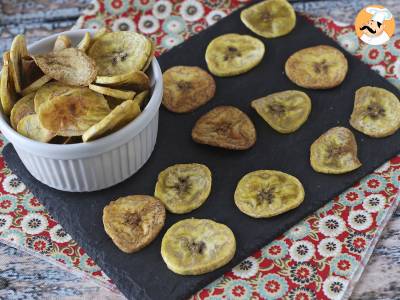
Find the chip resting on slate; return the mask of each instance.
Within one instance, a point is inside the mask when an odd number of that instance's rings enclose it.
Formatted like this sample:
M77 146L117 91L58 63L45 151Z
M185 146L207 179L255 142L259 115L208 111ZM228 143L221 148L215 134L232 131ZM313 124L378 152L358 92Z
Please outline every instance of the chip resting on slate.
M50 213L87 252L113 281L128 299L185 299L214 280L326 203L400 151L400 134L381 139L374 139L353 130L359 149L359 157L363 165L352 172L341 175L332 175L317 173L310 167L309 152L311 144L322 134L332 127L339 126L350 128L349 119L353 109L355 91L362 86L369 85L385 88L399 97L397 89L358 59L347 53L334 42L298 14L296 27L290 34L270 40L259 37L262 42L267 44L268 50L260 64L245 74L226 78L216 77L217 92L213 99L190 114L178 115L160 107L159 128L156 147L150 159L139 172L121 184L102 191L90 193L74 193L60 192L43 185L28 174L10 145L3 151L8 165L48 209ZM121 253L104 231L101 218L103 209L111 200L128 195L137 194L153 195L158 173L172 165L193 162L207 165L213 175L212 190L207 200L200 207L185 215L167 214L165 225L155 240L140 252L129 254ZM278 133L265 122L250 105L252 100L277 92L298 88L283 73L285 62L291 54L301 49L321 44L330 45L342 51L348 60L349 70L346 78L340 86L329 90L310 90L306 92L312 100L312 110L307 121L296 131L288 135ZM166 230L181 219L192 218L209 219L229 226L236 237L237 249L235 255L228 264L209 273L195 276L184 276L176 274L168 269L160 254L161 242ZM281 215L266 219L255 219L244 214L235 207L233 196L237 183L246 174L259 169L277 170L293 175L301 181L305 190L305 201L297 208ZM235 151L198 144L191 139L191 130L198 119L213 108L222 105L236 106L250 117L257 129L257 142L251 149L240 151ZM240 20L240 9L211 27L159 57L159 61L163 70L178 65L198 66L207 71L204 55L207 46L211 40L220 35L234 32L240 34L253 35Z

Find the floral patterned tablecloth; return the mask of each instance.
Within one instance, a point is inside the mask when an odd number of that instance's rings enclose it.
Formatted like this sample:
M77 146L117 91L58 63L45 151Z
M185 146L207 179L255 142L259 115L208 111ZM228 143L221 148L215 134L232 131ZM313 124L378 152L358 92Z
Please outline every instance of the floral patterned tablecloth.
M296 299L340 299L348 297L363 269L384 226L399 203L398 192L400 188L400 156L397 156L300 223L217 280L194 295L192 299L277 299L281 298ZM99 0L93 2L76 24L75 28L98 28L106 26L114 30L133 30L141 32L151 37L157 46L157 55L169 49L216 22L248 1L226 0L186 1L119 0L107 1ZM95 263L47 212L39 202L7 167L0 155L0 240L36 255L46 256L51 262L93 278L100 284L118 292L114 285ZM327 18L310 18L311 22L340 43L346 50L360 58L396 86L400 87L399 73L400 37L395 35L387 45L379 47L360 44L352 26L341 24ZM7 141L0 134L0 144L3 148Z

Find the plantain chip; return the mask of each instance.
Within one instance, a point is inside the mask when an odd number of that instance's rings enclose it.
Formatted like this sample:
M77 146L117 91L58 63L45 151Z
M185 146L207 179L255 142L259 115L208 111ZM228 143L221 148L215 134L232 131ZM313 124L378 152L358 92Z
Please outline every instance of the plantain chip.
M215 81L211 75L199 67L185 66L176 66L166 70L163 74L163 78L164 90L162 103L170 111L178 113L185 113L193 111L208 102L214 97L216 89Z
M208 167L202 164L193 163L189 164L177 164L169 167L161 172L158 176L158 180L156 184L154 196L160 200L171 213L182 214L187 213L201 206L205 202L209 195L211 190L211 172Z
M94 59L98 68L98 76L111 76L124 74L136 70L143 70L152 51L152 44L147 38L140 34L133 32L123 31L125 32L117 32L107 33L97 39L88 51L89 56Z
M234 197L235 203L239 210L248 215L255 218L269 218L281 214L297 207L303 202L305 195L304 189L300 181L295 177L279 171L271 170L258 170L247 174L240 180L235 191Z
M198 275L210 272L223 266L229 262L233 257L236 251L236 242L235 237L230 228L223 224L207 219L196 219L192 218L179 221L170 227L165 234L162 240L161 249L161 255L168 268L175 273L183 275Z
M359 88L356 92L354 106L350 121L351 126L357 130L369 136L379 138L390 136L396 132L400 127L400 101L394 94L382 88L367 86Z
M150 95L150 91L148 90L144 90L135 96L133 100L140 106L138 107L145 107L146 104L148 100Z
M91 44L91 37L90 33L86 32L83 38L79 43L76 48L86 53L88 50Z
M345 78L348 70L348 63L346 58L341 51L331 46L325 45L320 45L300 50L291 55L286 62L285 69L286 74L290 80L299 86L312 89L327 89L335 87L341 84Z
M87 88L80 88L72 90L68 93L52 98L51 101L47 101L40 105L39 112L39 119L42 126L47 129L61 136L77 136L81 135L89 128L100 121L109 114L110 110L106 100L102 95L94 92Z
M59 35L56 40L53 49L53 51L59 51L64 49L69 48L72 46L72 43L69 37L65 35Z
M147 38L149 41L151 45L151 47L150 54L149 54L146 62L142 70L145 71L148 69L152 62L155 54L155 46L153 41L149 38Z
M27 49L25 37L22 35L17 35L14 39L11 45L10 54L10 59L11 65L10 70L16 92L20 94L23 88L22 67L22 58L28 56L29 54Z
M54 97L69 93L79 88L66 85L59 82L51 82L44 85L38 89L35 95L34 101L34 105L35 111L37 114L41 105L42 104L49 100L50 100Z
M212 74L223 77L238 75L247 72L259 64L264 56L265 50L264 43L258 39L248 35L232 34L224 34L212 40L208 46L206 51L205 58L209 69Z
M333 127L322 135L311 145L310 160L312 168L317 172L329 174L341 174L349 172L359 168L361 164L357 156L357 145L356 140L352 132L348 129L344 127Z
M150 88L150 80L148 76L144 72L140 71L133 71L128 73L112 76L97 76L96 80L96 84L106 85L112 87L122 87L120 86L128 87L136 92L145 90Z
M42 76L22 90L21 94L23 95L27 95L38 90L47 83L53 79L51 77L47 75L44 75Z
M281 133L287 134L295 131L306 122L311 111L311 101L308 95L304 92L293 90L289 90L271 94L267 96L252 101L251 105L257 112L272 128Z
M49 142L55 135L54 133L42 127L37 114L31 114L22 118L18 123L17 127L17 131L24 136L37 141L44 142Z
M93 59L89 58L83 51L73 48L67 48L62 50L45 54L33 56L35 61L44 74L48 75L52 78L65 84L76 86L87 86L96 79L97 72L96 65Z
M90 84L89 85L89 89L90 89L98 93L119 99L123 99L127 100L129 99L133 99L136 94L134 91L131 91L116 89L111 88L98 85Z
M240 17L245 26L255 33L266 38L276 38L287 34L291 32L295 26L296 22L296 15L292 6L285 0L267 0L253 5L246 9L242 10Z
M114 132L123 127L129 123L137 117L140 113L140 108L137 103L131 100L126 100L119 105L114 108L110 113L97 123L93 125L88 129L84 133L82 137L83 141L86 142L96 139Z
M11 73L12 66L10 62L10 52L3 52L3 66L1 74L0 91L0 96L2 108L5 115L9 116L14 105L16 101L17 97L15 90L15 85L14 85Z
M95 32L91 41L90 46L92 46L98 39L102 37L108 33L109 33L109 30L105 27L103 27L101 28Z
M14 129L17 129L18 122L23 118L28 115L35 114L34 105L34 101L35 93L30 93L17 101L11 111L10 120L11 124Z

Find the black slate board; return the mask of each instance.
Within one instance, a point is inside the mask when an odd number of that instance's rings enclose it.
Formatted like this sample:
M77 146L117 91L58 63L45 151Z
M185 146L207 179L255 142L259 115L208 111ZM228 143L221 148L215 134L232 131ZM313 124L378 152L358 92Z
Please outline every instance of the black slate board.
M312 97L313 109L309 119L301 129L290 135L281 135L272 130L249 106L250 100L276 91L298 88L285 77L283 70L284 63L290 54L302 48L319 44L339 46L299 15L297 25L291 35L271 40L263 40L267 47L266 55L261 64L247 74L229 78L217 78L217 95L210 103L193 113L182 115L175 115L161 108L158 139L154 153L147 163L138 173L119 185L102 191L90 193L70 193L57 191L38 182L25 169L11 145L7 146L3 153L9 166L23 181L62 225L99 265L129 299L181 299L189 296L231 268L333 198L359 179L371 172L381 164L395 155L400 149L400 133L384 139L372 139L355 132L359 147L359 156L364 165L356 171L345 175L332 176L315 173L309 165L309 146L321 134L333 126L341 125L349 127L348 121L353 105L354 91L361 86L368 85L383 87L398 95L397 89L357 59L345 53L349 63L349 72L345 81L340 87L326 91L305 91ZM101 219L103 207L112 199L129 194L152 194L158 173L173 163L198 162L207 164L213 173L213 187L211 195L203 206L191 213L183 216L168 214L165 228L152 244L137 254L127 255L118 250L104 232ZM237 251L233 260L223 268L204 275L184 277L173 273L167 269L160 256L160 243L165 230L175 222L187 217L210 218L229 225L237 237ZM235 208L233 201L233 192L238 181L244 174L257 169L278 169L298 177L304 185L306 192L305 202L298 208L281 216L259 221L248 217ZM247 113L255 123L257 131L257 143L252 149L242 152L224 150L196 144L190 138L191 129L197 119L204 113L214 107L223 104L235 105ZM231 32L252 34L240 23L238 11L160 57L159 61L163 70L173 65L198 65L205 68L204 53L208 42L218 35Z

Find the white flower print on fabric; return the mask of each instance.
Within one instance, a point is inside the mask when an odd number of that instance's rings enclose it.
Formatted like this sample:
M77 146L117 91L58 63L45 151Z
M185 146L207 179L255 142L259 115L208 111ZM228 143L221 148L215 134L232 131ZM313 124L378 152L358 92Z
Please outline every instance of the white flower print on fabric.
M348 223L352 228L356 230L361 231L368 229L372 224L373 220L371 214L364 210L354 210L350 212L348 219Z
M16 194L23 192L26 188L25 184L20 181L17 177L16 175L9 175L4 179L3 183L3 187L5 191L9 193Z
M198 20L203 17L204 13L204 9L203 5L199 2L195 0L185 0L181 5L181 6L179 11L181 16L186 20L190 22L193 22Z
M314 246L311 242L307 241L295 241L297 242L293 243L289 250L290 255L293 260L297 262L304 262L309 260L314 256L315 250Z
M50 236L52 240L58 243L64 243L68 242L72 239L70 235L65 232L61 225L57 224L57 225L50 229L49 232Z
M342 247L342 243L338 240L335 238L325 238L318 243L317 249L320 255L324 257L330 257L338 255L341 251Z
M372 194L368 196L363 200L363 208L367 211L372 213L381 211L384 207L386 200L386 199L383 195L379 194Z
M214 10L210 12L206 17L207 24L211 26L220 20L227 15L226 14L226 13L220 10Z
M12 223L13 218L9 215L5 214L0 214L0 232L3 232L9 229Z
M26 233L34 235L42 232L46 229L48 225L48 221L47 218L42 215L35 213L29 213L22 219L21 224L22 230Z
M342 299L343 295L346 290L348 285L348 281L340 277L336 276L331 276L327 278L323 284L323 292L325 296L332 300L337 300Z
M115 20L112 26L112 30L115 31L136 31L136 25L131 18L126 17L122 17Z
M335 237L339 235L344 232L345 228L346 228L345 223L342 218L339 217L335 215L329 215L319 220L319 225L318 223L319 231L321 233L328 237Z
M232 269L233 274L238 277L245 279L252 277L257 274L258 270L258 263L256 259L252 257L249 257L243 261L238 265Z
M171 15L172 9L172 3L169 1L162 0L155 3L152 9L152 12L155 17L159 19L164 19Z
M140 18L138 25L139 30L143 33L146 34L150 34L155 32L159 29L160 25L158 19L157 19L154 17L149 15L145 15Z

